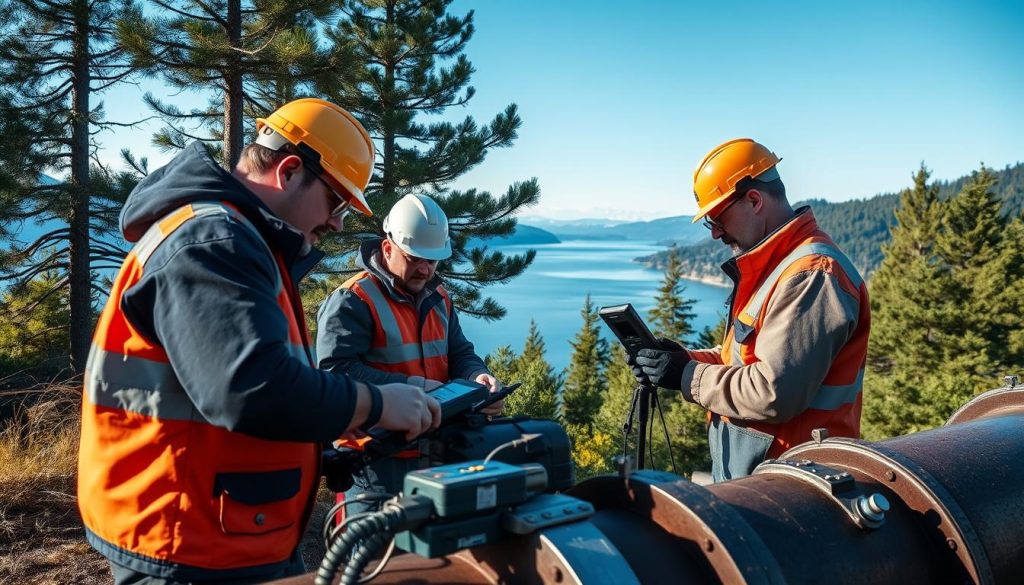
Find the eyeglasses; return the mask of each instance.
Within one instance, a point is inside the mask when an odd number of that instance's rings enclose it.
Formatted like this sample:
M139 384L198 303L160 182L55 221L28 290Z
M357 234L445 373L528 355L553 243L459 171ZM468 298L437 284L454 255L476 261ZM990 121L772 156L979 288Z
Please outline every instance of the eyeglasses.
M427 259L407 254L393 243L394 239L389 232L387 236L392 242L392 244L409 264L427 263L433 265L439 264L439 260Z
M318 177L328 188L328 192L327 197L332 203L336 200L340 200L340 203L337 203L330 213L331 217L338 217L343 219L351 212L352 200L343 196L332 188L323 178L318 175Z
M336 204L330 213L331 217L338 217L343 219L351 211L352 201L352 197L346 197L339 193L324 179L323 175L325 171L320 161L322 156L317 151L304 142L300 142L294 145L298 155L304 162L306 168L316 176L328 189L328 198L333 202L334 198L340 200L340 203Z
M412 264L425 263L432 265L435 265L440 261L436 260L423 258L409 255L402 251L401 253L408 263Z
M715 219L710 218L710 216L705 216L703 219L703 225L710 230L717 228L722 231L726 231L722 223ZM716 214L718 218L723 215L727 209L742 198L738 196L734 196L732 200Z

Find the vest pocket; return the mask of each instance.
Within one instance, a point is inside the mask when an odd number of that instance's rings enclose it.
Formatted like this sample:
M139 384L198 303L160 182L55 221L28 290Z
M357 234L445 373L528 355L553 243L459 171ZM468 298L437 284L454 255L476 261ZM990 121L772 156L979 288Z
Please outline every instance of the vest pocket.
M712 459L712 475L715 482L742 477L749 475L757 465L763 461L774 440L773 435L752 428L739 426L726 422L716 415L707 429Z
M287 528L295 523L299 514L297 496L301 486L301 469L291 469L263 472L233 472L216 474L214 485L214 509L219 515L220 525L224 533L257 535Z

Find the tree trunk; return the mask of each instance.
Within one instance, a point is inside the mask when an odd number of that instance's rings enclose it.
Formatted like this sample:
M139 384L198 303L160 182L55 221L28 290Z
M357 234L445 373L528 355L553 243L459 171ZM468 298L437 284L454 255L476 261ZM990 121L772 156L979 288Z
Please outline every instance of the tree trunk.
M87 0L74 0L74 32L72 64L73 90L71 120L70 221L69 248L70 329L69 333L71 364L76 376L84 372L90 345L92 325L89 224L90 214L89 147L90 50L89 46L90 28L90 8Z
M223 153L222 159L226 168L230 171L239 160L244 143L243 130L243 117L244 101L242 69L240 64L242 53L236 50L229 61L229 68L225 71L224 122ZM241 48L242 27L241 0L228 0L227 31L230 46L237 49Z
M392 110L392 100L394 96L395 76L396 65L392 60L392 55L387 55L385 59L385 85L381 93L382 101L382 131L383 151L382 192L386 200L390 200L395 190L395 161L396 139L395 132L393 127L394 123L388 115ZM386 9L386 21L389 28L394 26L394 13L395 5L394 1L388 1Z

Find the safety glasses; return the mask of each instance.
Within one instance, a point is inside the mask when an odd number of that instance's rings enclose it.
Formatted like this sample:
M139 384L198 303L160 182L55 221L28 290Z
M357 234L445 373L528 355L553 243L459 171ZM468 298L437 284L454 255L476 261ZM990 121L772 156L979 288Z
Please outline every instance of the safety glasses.
M328 188L327 196L330 202L335 205L330 213L331 217L338 217L344 219L351 211L352 204L351 199L343 196L332 188L330 186L323 178L318 175L318 177Z
M716 219L712 219L709 215L703 218L703 225L709 230L719 229L721 231L725 231L723 224ZM739 201L741 197L735 196L731 201L716 214L717 217L721 217L727 209Z
M328 188L328 197L331 202L340 201L340 203L336 203L330 214L333 217L339 217L343 219L351 210L352 202L352 197L346 197L334 189L323 176L325 171L321 163L321 156L317 151L304 142L300 142L294 145L300 158L302 158L306 168L316 176Z

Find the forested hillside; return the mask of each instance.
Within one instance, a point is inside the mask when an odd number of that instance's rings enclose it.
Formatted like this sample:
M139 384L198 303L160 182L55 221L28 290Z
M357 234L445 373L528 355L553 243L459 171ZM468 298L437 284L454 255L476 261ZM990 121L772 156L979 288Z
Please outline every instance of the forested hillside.
M899 201L899 193L886 193L869 198L833 203L818 199L802 201L795 205L810 205L820 224L849 256L863 274L870 275L878 268L883 256L881 246L890 239L890 229L895 221L894 211ZM683 273L691 278L727 283L719 265L729 258L729 248L709 238L697 244L675 248ZM1003 211L1011 216L1021 214L1024 209L1024 164L1020 163L993 172L998 181L993 190L1003 202ZM945 200L960 192L970 177L966 176L947 182L936 182L940 199ZM667 265L667 257L671 252L667 251L637 259L655 268L664 269Z

